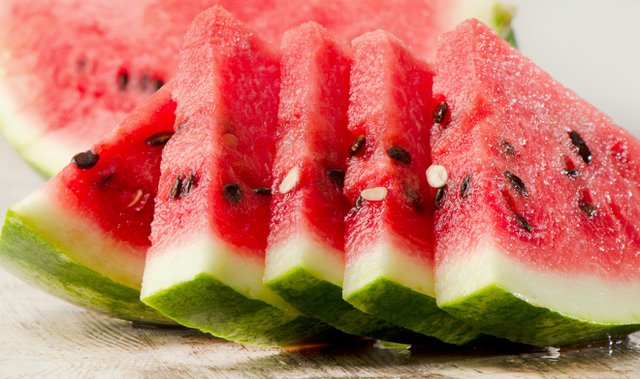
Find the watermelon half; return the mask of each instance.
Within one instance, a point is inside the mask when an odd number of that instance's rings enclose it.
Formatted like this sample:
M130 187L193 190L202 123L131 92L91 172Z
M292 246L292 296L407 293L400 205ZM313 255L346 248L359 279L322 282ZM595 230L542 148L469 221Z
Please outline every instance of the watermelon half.
M557 82L477 20L469 20L444 37L439 44L434 92L440 96L439 122L433 129L432 154L434 162L447 168L449 179L439 198L439 208L435 213L437 297L440 307L485 332L515 341L538 345L560 345L586 342L640 329L640 175L640 143L606 116Z
M468 16L474 15L493 25L506 35L511 35L510 10L491 1L463 0L333 0L274 0L266 2L262 0L143 0L135 1L113 0L5 0L0 6L0 130L24 158L45 175L52 176L65 166L76 152L87 149L158 88L176 73L178 52L183 35L192 19L201 11L215 4L220 4L272 41L278 42L284 31L305 21L314 20L320 22L339 37L348 40L364 32L380 28L391 31L407 41L423 56L432 57L437 36Z
M433 73L428 65L416 57L394 36L382 30L363 35L352 42L354 58L351 73L350 100L348 114L352 142L345 185L345 193L354 206L346 219L347 228L345 249L347 255L344 282L344 298L359 309L414 331L455 344L463 344L478 336L476 331L438 308L435 300L432 226L433 209L429 206L432 197L427 188L425 173L430 161L429 141L427 137L431 128L432 89Z
M344 269L344 219L350 206L342 192L350 139L347 127L347 109L349 94L350 56L346 47L335 41L321 25L312 22L304 24L285 33L281 47L281 86L277 133L279 137L273 171L272 206L271 228L266 258L265 284L302 312L319 319L347 333L403 342L419 339L413 333L359 311L342 299L342 285Z
M76 155L73 162L41 188L10 208L5 220L0 241L0 259L5 267L26 280L52 293L79 305L128 320L159 323L172 323L139 301L139 296L146 251L150 244L148 239L159 175L161 153L165 142L173 133L175 103L171 99L170 84L145 102L113 131L90 150Z
M265 345L287 345L300 342L328 329L326 325L304 316L263 285L264 261L269 225L271 172L274 154L280 80L280 56L273 47L223 9L216 6L198 15L185 38L174 95L178 105L176 115L179 128L163 153L160 181L151 238L153 244L147 256L141 300L180 323L237 342Z

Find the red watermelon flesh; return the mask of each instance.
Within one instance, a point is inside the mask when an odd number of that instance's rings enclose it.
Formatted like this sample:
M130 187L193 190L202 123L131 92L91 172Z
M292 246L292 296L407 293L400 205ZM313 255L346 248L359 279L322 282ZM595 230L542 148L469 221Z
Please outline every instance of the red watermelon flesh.
M149 235L160 170L161 153L165 143L173 134L175 104L171 98L171 85L167 85L144 103L115 129L88 151L77 154L72 162L40 189L9 209L3 230L0 251L4 263L23 277L41 287L75 303L119 317L131 320L170 322L138 301L146 250L150 246Z
M468 5L464 1L428 0L305 1L273 0L267 2L260 0L137 1L107 0L37 0L33 1L4 1L0 9L0 43L5 49L1 55L0 110L3 131L22 155L44 174L52 175L66 165L73 154L87 148L155 90L175 74L180 43L188 25L198 12L219 3L273 42L278 42L284 31L305 21L314 20L321 22L339 37L348 40L364 32L380 28L392 31L409 42L422 56L431 57L436 36L450 28L467 13L485 13L488 19L495 19L495 3Z
M436 307L433 283L432 197L427 188L425 173L430 161L428 133L431 127L432 96L431 91L433 72L427 64L420 60L397 38L386 32L379 31L366 34L353 40L354 60L351 73L350 103L348 113L352 142L345 185L345 193L354 206L347 217L346 251L347 257L344 285L344 298L361 310L417 332L439 338L446 342L459 344L469 342L477 333Z
M280 81L279 52L251 29L220 7L214 7L197 16L186 36L181 52L180 68L173 96L177 103L177 132L163 152L160 181L151 238L152 246L147 255L141 299L177 322L238 342L268 345L285 345L298 342L328 328L316 321L302 316L262 284L269 223L270 195L260 189L271 186Z
M448 168L449 180L436 217L438 300L442 306L493 334L532 344L564 344L603 338L609 333L627 331L640 321L640 254L640 226L637 221L640 216L640 143L606 116L557 82L477 20L464 23L440 42L434 90L448 106L448 117L434 128L432 147L434 162ZM509 311L500 310L499 305L515 301L521 301Z

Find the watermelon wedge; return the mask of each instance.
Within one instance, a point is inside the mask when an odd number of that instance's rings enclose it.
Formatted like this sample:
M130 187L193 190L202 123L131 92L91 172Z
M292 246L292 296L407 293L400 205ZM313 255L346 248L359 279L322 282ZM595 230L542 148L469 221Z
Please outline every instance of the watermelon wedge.
M65 166L77 151L85 150L107 132L146 98L176 73L179 45L189 24L199 12L215 4L220 4L271 40L277 43L285 30L311 19L320 22L341 38L348 40L364 32L380 28L392 31L406 40L426 57L432 57L437 36L471 14L495 26L506 35L510 34L510 10L491 1L465 0L335 0L331 1L317 0L194 0L143 0L135 1L113 0L7 0L0 3L0 45L4 48L0 57L0 129L21 155L46 176L52 176Z
M298 343L328 329L324 324L304 316L263 285L264 259L269 227L271 168L275 151L275 140L280 82L279 55L272 46L222 8L214 7L197 16L186 36L181 54L180 67L173 96L178 104L176 115L180 128L163 153L159 189L151 235L152 245L147 257L141 300L178 322L236 342L264 345L286 345Z
M430 159L428 135L432 124L430 110L433 109L431 92L433 73L428 65L417 58L394 36L386 32L379 31L363 35L352 42L354 58L351 74L350 102L348 113L352 142L345 185L345 193L354 206L347 217L346 252L347 256L344 280L344 298L361 310L412 330L454 344L463 344L476 337L478 332L436 307L433 271L432 208L425 175Z
M344 219L350 206L342 192L350 139L347 127L347 109L349 93L350 56L346 48L339 43L319 24L311 22L302 25L285 33L281 47L282 59L282 79L278 120L278 146L273 170L274 184L272 190L272 215L264 281L266 285L303 313L317 318L347 333L378 338L406 342L419 339L413 333L361 312L342 299L342 284L344 269Z
M640 143L606 116L557 82L477 20L469 20L443 38L439 44L434 92L441 96L437 117L440 122L433 130L432 154L434 162L447 168L449 178L435 215L437 298L442 308L487 333L534 345L561 345L587 342L640 329L640 212Z
M146 250L150 244L148 239L159 175L161 153L164 143L173 133L175 103L171 99L169 84L145 102L113 131L88 151L77 154L65 169L41 188L10 208L5 220L0 241L0 260L4 266L25 280L73 303L128 320L158 323L172 323L139 301L139 296Z

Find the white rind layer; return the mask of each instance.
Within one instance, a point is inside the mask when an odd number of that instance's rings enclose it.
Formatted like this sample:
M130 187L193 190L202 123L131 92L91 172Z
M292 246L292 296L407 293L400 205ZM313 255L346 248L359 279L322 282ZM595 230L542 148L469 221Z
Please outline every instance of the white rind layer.
M410 251L393 243L391 237L387 236L382 238L365 252L355 257L351 257L347 262L344 279L343 294L345 298L379 279L386 279L428 296L435 297L433 269L432 263L426 259L420 257L420 252Z
M548 308L569 317L601 323L640 323L640 279L632 281L624 281L613 278L605 278L590 274L542 271L510 257L492 242L485 241L478 244L474 250L460 255L459 259L447 259L436 268L436 291L438 304L443 306L480 291L489 286L494 285L535 306Z
M48 187L43 187L13 206L10 210L21 216L42 238L54 245L60 251L74 261L116 282L139 291L144 267L144 253L129 244L114 239L93 223L71 211L58 201L58 195Z
M317 278L331 283L337 286L342 286L344 270L344 256L343 252L337 250L304 234L300 234L276 246L271 247L267 250L266 261L266 267L264 277L264 283L286 276L291 271L300 268L304 269L312 274Z
M171 288L182 283L190 282L202 274L210 275L241 294L248 298L262 301L295 314L300 313L263 285L264 262L251 256L251 252L245 252L220 240L215 236L204 233L189 238L187 244L173 245L161 251L156 251L148 255L144 272L141 294L143 300L160 292Z
M22 92L36 93L33 87L37 83L23 83L24 88L12 90L4 78L7 73L0 73L0 130L15 149L29 162L35 166L43 173L52 176L68 164L73 154L70 147L64 145L66 141L57 140L44 133L45 127L42 120L35 116L33 112L28 110L28 104L22 106L15 101L16 98L23 99Z

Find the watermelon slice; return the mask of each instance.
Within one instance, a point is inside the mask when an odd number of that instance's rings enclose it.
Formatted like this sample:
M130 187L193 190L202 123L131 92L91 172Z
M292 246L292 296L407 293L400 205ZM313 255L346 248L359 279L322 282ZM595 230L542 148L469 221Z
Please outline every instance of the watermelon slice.
M265 284L302 312L315 317L345 332L357 335L407 342L418 339L413 333L361 312L342 300L342 283L344 268L344 219L350 206L342 192L350 139L347 128L350 58L344 46L335 41L321 25L311 22L285 33L281 47L282 59L282 86L280 97L278 135L279 139L273 172L272 220L266 259Z
M153 205L158 183L161 153L164 143L172 135L175 104L171 99L170 85L145 102L117 128L89 151L79 153L65 169L41 188L9 209L4 225L0 242L0 259L3 265L24 279L76 304L128 320L165 323L171 322L139 301L139 296L146 250L149 246L150 225L153 215Z
M364 32L379 28L390 30L408 41L424 56L433 57L435 37L469 15L474 15L494 24L506 34L510 33L510 11L490 1L464 0L336 0L332 1L318 0L242 0L143 0L135 1L113 0L7 0L0 3L0 45L4 47L0 59L0 129L22 155L35 167L47 176L53 175L65 166L77 151L85 150L114 126L138 104L175 74L179 47L184 33L195 15L214 4L220 4L272 40L278 42L283 31L309 20L319 21L340 37L350 39Z
M346 252L347 260L344 281L344 298L359 309L415 331L455 344L464 344L477 336L475 330L436 307L433 272L432 208L427 205L431 202L424 173L430 161L428 134L432 123L429 111L433 108L431 93L433 74L429 66L418 59L398 39L386 32L379 31L363 35L353 41L354 59L352 68L349 111L349 129L352 133L352 142L344 191L354 206L347 218Z
M449 181L441 195L435 220L438 305L487 333L517 341L537 345L559 345L586 342L640 329L640 201L640 143L600 112L557 82L476 20L469 20L442 39L438 52L434 91L442 96L436 115L440 123L434 128L432 148L433 162L448 168Z
M214 7L198 15L185 38L174 96L178 104L176 115L181 126L163 153L160 181L151 238L153 243L147 257L141 300L180 323L237 342L265 345L287 345L299 342L327 329L325 325L302 315L263 285L264 261L269 225L271 166L273 161L280 81L279 54L253 31L220 7Z

